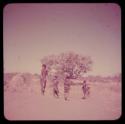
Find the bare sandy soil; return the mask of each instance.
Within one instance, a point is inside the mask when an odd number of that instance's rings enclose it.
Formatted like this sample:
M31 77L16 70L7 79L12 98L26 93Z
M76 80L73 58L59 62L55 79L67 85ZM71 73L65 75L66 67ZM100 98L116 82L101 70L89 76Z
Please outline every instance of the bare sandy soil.
M47 90L46 88L45 96L42 96L40 91L40 87L39 83L34 83L26 88L22 89L19 91L12 90L10 86L10 88L4 88L4 115L6 119L11 120L113 120L118 119L121 115L121 83L114 82L106 83L100 83L102 82L94 83L92 82L89 84L91 88L90 91L91 91L89 96L85 99L81 99L83 94L82 93L81 86L71 86L69 101L65 101L64 99L63 92L63 86L59 87L60 92L60 96L58 99L53 97L52 91L52 87L49 86L51 85L47 85Z

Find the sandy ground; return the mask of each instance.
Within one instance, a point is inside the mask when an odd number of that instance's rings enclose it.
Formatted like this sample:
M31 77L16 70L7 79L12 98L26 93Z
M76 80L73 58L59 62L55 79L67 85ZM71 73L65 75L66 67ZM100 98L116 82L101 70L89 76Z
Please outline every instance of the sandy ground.
M63 86L59 86L60 94L60 98L58 99L53 97L52 92L52 88L48 86L47 87L46 91L45 96L42 96L40 90L40 85L36 85L36 84L32 85L29 89L25 89L19 92L15 91L6 90L4 93L4 115L6 119L11 120L113 120L118 119L121 115L121 83L114 82L107 84L109 83L102 83L98 82L100 83L92 83L90 84L91 90L90 96L89 96L85 99L81 99L82 97L82 93L81 86L72 86L70 92L69 101L65 101L63 95Z

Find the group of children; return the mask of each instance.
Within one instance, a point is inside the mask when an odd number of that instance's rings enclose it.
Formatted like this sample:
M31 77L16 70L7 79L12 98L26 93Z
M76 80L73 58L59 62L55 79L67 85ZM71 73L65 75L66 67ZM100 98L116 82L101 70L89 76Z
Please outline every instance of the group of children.
M46 65L44 64L42 65L41 76L41 82L40 80L41 84L41 91L44 96L46 84L46 78L48 74L48 72L46 68ZM68 100L69 93L71 84L69 83L70 81L70 77L68 76L66 76L64 80L64 99L67 100ZM59 91L58 87L59 83L58 77L55 75L53 79L53 93L54 97L59 98ZM89 91L90 89L86 83L86 82L84 79L82 86L83 95L82 99L85 99L87 94L88 95L89 95Z

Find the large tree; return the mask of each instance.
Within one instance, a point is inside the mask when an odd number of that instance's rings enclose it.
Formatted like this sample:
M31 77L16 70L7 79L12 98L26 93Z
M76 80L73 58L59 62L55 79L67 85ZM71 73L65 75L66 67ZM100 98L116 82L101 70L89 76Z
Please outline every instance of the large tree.
M86 72L91 71L92 67L92 62L91 57L85 56L72 52L65 52L67 53L62 53L58 55L52 55L46 56L41 59L41 63L44 64L46 64L48 70L49 76L53 77L53 75L57 75L57 76L65 78L66 74L67 75L72 79L73 78L77 79L75 78L83 77L85 73L88 73Z

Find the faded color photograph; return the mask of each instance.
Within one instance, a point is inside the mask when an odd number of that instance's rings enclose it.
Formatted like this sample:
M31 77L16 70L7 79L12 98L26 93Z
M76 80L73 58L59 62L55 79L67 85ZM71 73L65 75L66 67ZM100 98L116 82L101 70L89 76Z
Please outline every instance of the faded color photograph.
M121 59L121 9L119 5L114 3L38 3L16 3L14 4L8 4L4 7L3 14L3 37L4 71L4 117L8 120L116 120L120 118L122 114L122 102Z

